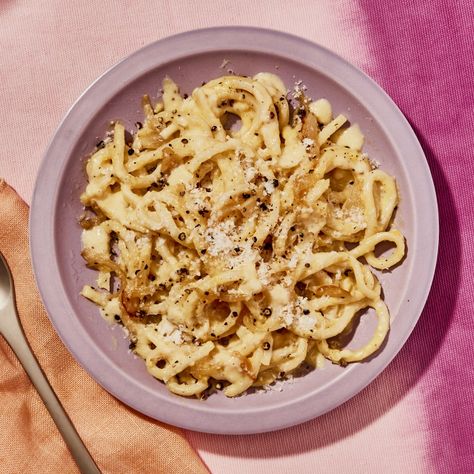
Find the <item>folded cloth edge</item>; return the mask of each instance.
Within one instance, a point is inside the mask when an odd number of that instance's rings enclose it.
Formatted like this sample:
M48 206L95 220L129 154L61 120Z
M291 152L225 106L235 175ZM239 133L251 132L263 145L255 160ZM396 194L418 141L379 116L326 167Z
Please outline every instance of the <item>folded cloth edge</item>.
M28 206L4 179L0 177L0 250L7 260L12 271L15 284L18 310L27 339L55 391L87 447L103 472L207 473L207 469L189 444L182 430L158 422L135 411L116 399L96 383L71 356L55 332L41 302L32 273L28 244ZM0 463L8 468L2 472L25 472L35 469L48 467L48 472L78 472L67 449L46 409L7 343L0 338L0 403L4 412L9 414L8 420L3 423L3 428L8 435L0 438Z

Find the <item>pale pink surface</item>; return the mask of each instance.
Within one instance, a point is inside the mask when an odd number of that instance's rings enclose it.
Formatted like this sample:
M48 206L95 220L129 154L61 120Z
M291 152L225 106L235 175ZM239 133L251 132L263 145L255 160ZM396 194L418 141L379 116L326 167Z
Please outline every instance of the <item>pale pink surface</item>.
M468 358L472 359L472 301L473 223L472 88L472 63L467 45L472 29L472 7L442 8L446 2L435 2L432 7L413 9L409 1L386 13L377 7L386 1L294 1L290 2L254 1L148 2L123 2L94 0L71 2L56 0L37 2L3 0L0 4L0 134L3 140L0 156L0 174L30 203L36 173L47 144L67 109L89 83L118 60L147 43L178 32L201 27L234 24L268 27L297 34L326 46L371 74L394 98L418 130L431 164L440 201L441 229L441 251L438 274L428 305L411 340L387 370L359 395L335 411L303 425L272 434L234 438L187 432L191 442L213 473L316 472L460 472L474 471L470 439L474 438L472 412L473 372ZM456 423L448 429L450 418Z

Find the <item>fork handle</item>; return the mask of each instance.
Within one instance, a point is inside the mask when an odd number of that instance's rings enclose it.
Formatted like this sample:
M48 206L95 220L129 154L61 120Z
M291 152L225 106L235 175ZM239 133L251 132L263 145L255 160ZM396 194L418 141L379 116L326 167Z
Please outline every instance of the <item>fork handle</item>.
M53 390L31 349L24 334L23 330L18 321L18 317L14 308L10 307L5 310L15 312L15 318L8 318L12 323L2 328L2 334L16 355L46 406L80 470L84 474L101 474L101 472L95 463ZM4 315L6 319L9 316Z

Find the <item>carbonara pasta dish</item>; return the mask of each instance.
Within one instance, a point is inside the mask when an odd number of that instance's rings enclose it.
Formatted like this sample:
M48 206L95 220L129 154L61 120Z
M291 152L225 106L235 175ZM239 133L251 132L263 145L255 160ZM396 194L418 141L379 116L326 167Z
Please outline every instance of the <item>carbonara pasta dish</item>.
M81 294L99 306L104 317L123 325L130 339L130 349L145 361L147 370L175 394L200 397L215 386L231 398L253 387L264 387L295 372L304 363L318 364L322 357L341 365L363 360L379 349L389 330L389 312L381 296L381 286L371 269L388 269L402 260L405 252L404 236L390 226L398 201L395 179L373 165L361 150L364 138L357 124L350 125L344 114L333 117L330 103L325 98L313 101L299 89L291 100L280 78L268 72L251 77L231 75L219 77L195 89L188 98L169 77L164 79L161 99L154 105L146 95L143 100L144 120L132 135L117 121L109 137L100 142L86 163L88 184L80 199L87 210L81 218L83 254L88 266L98 271L97 285L84 287ZM348 334L364 309L375 309L378 324L365 346L349 350L337 338ZM387 241L393 247L387 256L376 251L377 244Z

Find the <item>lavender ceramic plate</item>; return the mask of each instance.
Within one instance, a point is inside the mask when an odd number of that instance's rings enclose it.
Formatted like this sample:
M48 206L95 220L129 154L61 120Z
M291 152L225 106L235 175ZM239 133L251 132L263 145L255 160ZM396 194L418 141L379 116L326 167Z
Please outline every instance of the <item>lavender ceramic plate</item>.
M44 158L37 180L31 212L31 244L33 263L39 289L53 325L75 358L104 388L128 405L155 419L192 430L229 434L262 432L283 428L318 416L342 404L372 381L389 363L402 347L420 315L429 291L435 267L438 237L438 222L435 192L429 170L420 145L404 117L388 96L367 76L331 52L300 38L262 29L230 27L193 31L158 41L136 52L104 74L78 99L61 124ZM302 80L312 97L326 97L331 101L334 111L346 113L352 122L358 122L367 138L365 150L397 179L402 199L395 221L407 238L408 252L404 263L392 272L381 276L385 297L392 315L392 326L387 342L381 351L367 362L343 368L329 364L283 386L283 390L250 394L230 400L219 394L202 401L175 396L146 372L143 362L131 355L121 327L111 327L100 317L97 307L78 295L84 283L93 281L94 273L86 269L80 254L80 229L77 220L82 211L78 196L85 185L84 159L105 132L111 119L121 119L130 129L141 117L140 99L145 92L155 96L165 75L171 76L188 94L196 86L225 72L221 67L224 59L231 60L226 68L241 74L252 75L261 71L276 72L290 88L298 80ZM360 325L354 343L368 337L374 322L369 315Z

